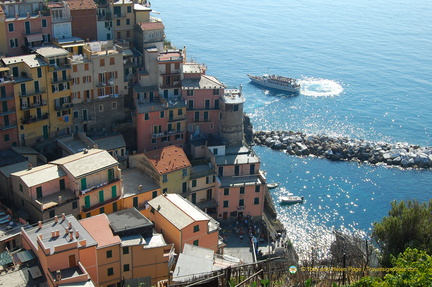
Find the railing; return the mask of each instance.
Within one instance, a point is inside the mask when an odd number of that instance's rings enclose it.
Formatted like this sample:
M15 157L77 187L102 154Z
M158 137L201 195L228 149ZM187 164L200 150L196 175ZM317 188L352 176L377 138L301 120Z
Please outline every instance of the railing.
M48 119L49 115L50 114L46 113L40 117L32 116L19 119L21 120L21 124L29 124L44 120Z
M42 29L30 29L30 31L23 30L22 36L23 35L27 35L38 34L42 34Z
M0 130L5 130L15 128L17 127L17 122L15 121L11 121L7 124L0 125Z
M0 116L2 116L12 114L16 112L16 109L14 108L10 108L8 109L5 111L6 110L1 110L0 112Z
M56 79L52 78L51 81L52 84L60 83L70 81L73 79L69 76L65 77L67 78L60 77Z
M58 105L55 106L55 110L58 111L65 109L68 109L73 107L73 103L69 103L69 102L67 103L63 103L62 106Z
M157 138L165 136L177 134L184 133L184 131L180 130L172 130L170 131L166 131L159 133L152 133L152 138Z
M109 87L114 85L114 82L111 78L111 80L100 82L95 86L99 87Z
M47 104L47 102L45 101L41 101L43 102L38 102L34 103L31 105L21 105L20 110L24 111L27 110L39 107L46 106Z
M121 195L118 196L113 198L111 198L106 200L102 202L100 202L91 206L87 207L84 204L82 207L82 212L88 212L95 209L102 207L111 203L115 202L120 199Z
M9 95L2 95L0 98L0 102L6 101L14 99L14 94L12 93L7 94Z
M19 96L22 97L29 97L37 95L40 95L46 93L46 91L44 90L38 90L40 91L26 92L25 93L19 92Z
M86 195L85 194L94 190L99 189L105 187L109 185L117 182L121 180L118 178L116 178L109 181L104 182L90 187L90 188L85 189L80 191L82 195Z

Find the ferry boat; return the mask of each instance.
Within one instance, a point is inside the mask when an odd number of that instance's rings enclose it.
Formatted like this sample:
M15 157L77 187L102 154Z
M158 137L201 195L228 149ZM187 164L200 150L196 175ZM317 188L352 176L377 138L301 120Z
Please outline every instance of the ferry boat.
M253 83L266 87L280 90L289 92L296 93L300 91L300 85L295 79L282 76L266 74L262 76L247 75Z
M268 183L267 185L268 189L273 189L279 186L279 183Z
M291 195L287 196L280 196L281 204L288 204L303 203L304 199L304 197L302 196L298 196Z

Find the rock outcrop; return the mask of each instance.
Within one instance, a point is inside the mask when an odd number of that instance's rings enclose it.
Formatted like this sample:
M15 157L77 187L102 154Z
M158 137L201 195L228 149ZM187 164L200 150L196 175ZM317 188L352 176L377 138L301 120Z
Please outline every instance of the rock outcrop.
M411 145L407 143L398 143L394 144L382 142L374 142L343 137L331 137L324 135L305 134L300 132L286 131L260 131L254 133L253 142L258 145L264 145L276 150L282 150L289 154L299 156L315 156L334 161L352 161L367 162L371 164L384 164L406 168L418 168L427 169L432 168L432 147L421 147L417 145Z

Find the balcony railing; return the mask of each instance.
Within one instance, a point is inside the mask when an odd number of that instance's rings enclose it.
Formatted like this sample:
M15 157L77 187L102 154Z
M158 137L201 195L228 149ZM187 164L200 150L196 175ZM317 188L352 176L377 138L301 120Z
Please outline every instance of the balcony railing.
M112 80L104 81L105 82L100 82L95 86L100 87L109 87L114 85L114 80L110 79Z
M120 199L121 195L118 196L113 198L111 198L109 199L99 203L95 204L91 206L87 207L84 204L82 207L82 212L88 212L90 211L104 206L117 201Z
M45 114L39 117L33 116L23 118L19 119L21 120L21 124L29 124L44 120L48 119L49 115L50 114L46 113Z
M71 81L73 79L69 76L65 77L67 78L60 77L56 79L52 78L51 83L54 84L65 82Z
M12 93L8 93L10 94L0 96L0 102L6 101L14 99L14 94Z
M9 109L5 111L3 110L0 111L0 116L2 116L12 114L16 112L16 109L14 108L9 108Z
M19 96L24 98L25 97L29 97L39 95L46 93L46 91L44 90L38 90L40 91L26 92L25 93L19 92Z
M17 126L17 122L15 121L10 121L10 122L6 124L0 125L0 130L6 130L14 128L18 127Z
M173 130L169 131L165 131L160 133L154 133L152 134L152 138L157 138L165 136L179 134L184 133L184 131L180 130Z
M121 180L118 178L116 178L109 181L104 182L90 187L90 188L85 189L80 191L82 195L86 195L85 194L94 190L99 189L105 187L109 185L117 182Z
M67 102L69 103L63 103L61 106L56 104L55 106L55 110L58 111L65 109L68 109L73 107L73 103Z
M29 31L27 30L23 30L23 31L22 35L26 36L27 35L38 34L42 34L42 29L30 29Z
M21 105L20 110L24 111L27 110L40 107L48 105L47 104L46 100L41 102L37 102L30 105L24 104L26 105Z

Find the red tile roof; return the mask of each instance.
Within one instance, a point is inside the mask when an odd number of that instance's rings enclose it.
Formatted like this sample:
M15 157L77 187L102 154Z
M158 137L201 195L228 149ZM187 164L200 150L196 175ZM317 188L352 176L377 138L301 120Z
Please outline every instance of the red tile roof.
M190 162L187 157L182 148L173 145L164 148L144 153L148 160L159 173L159 174L163 174L171 172L191 166Z
M120 236L114 235L110 227L110 223L105 213L99 215L93 216L79 221L80 223L86 230L95 240L98 244L98 247L103 247L113 245L121 242Z
M138 24L140 26L142 30L149 30L164 29L164 26L162 22L142 22Z
M71 10L79 10L92 9L96 9L97 7L93 0L66 0L66 2Z

